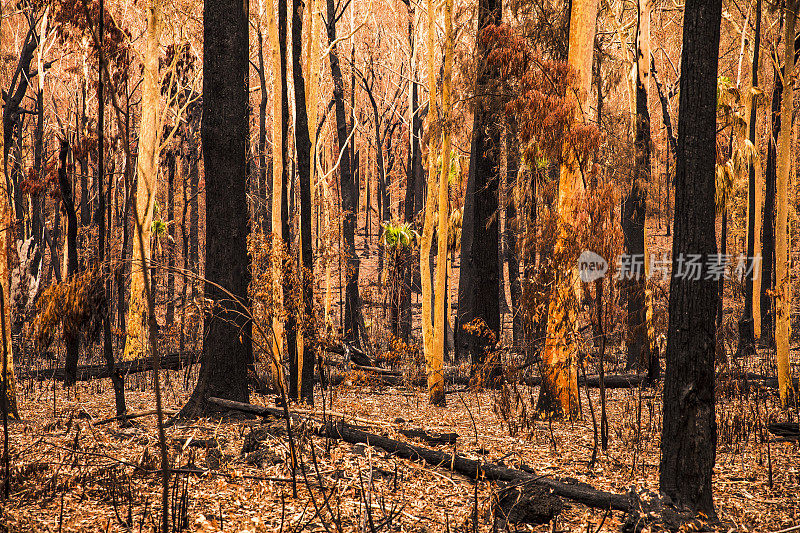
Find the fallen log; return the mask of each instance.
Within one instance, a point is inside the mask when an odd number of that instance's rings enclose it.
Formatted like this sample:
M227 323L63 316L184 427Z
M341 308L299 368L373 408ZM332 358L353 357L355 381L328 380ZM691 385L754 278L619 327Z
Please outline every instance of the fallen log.
M198 354L194 352L186 352L181 354L170 354L160 358L160 369L177 370L198 361ZM42 381L51 379L59 381L63 381L65 377L65 368L51 369L30 369L17 372L17 379L35 379ZM76 381L87 381L93 379L101 379L111 377L106 364L84 365L77 368ZM148 371L153 369L153 358L141 358L130 361L121 361L114 366L124 375Z
M453 432L449 433L441 433L429 432L422 429L397 429L398 432L406 437L419 439L424 441L430 445L450 445L455 444L459 434Z
M423 461L433 466L448 469L472 479L481 479L514 483L539 485L549 488L554 494L594 508L618 510L628 512L633 508L629 494L616 494L596 489L585 483L563 481L533 474L491 463L484 463L457 455L413 445L361 430L342 421L331 421L314 430L318 435L345 441L352 444L364 444L381 448L399 457L416 461ZM284 417L283 410L243 403L212 397L208 401L228 409L236 410L261 416ZM298 422L302 420L298 414L290 413L292 420Z

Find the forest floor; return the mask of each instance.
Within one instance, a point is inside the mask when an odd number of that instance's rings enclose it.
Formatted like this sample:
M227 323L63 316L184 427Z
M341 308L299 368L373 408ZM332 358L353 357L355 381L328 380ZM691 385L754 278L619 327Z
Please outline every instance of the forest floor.
M205 419L166 428L172 468L193 465L210 473L172 475L170 502L176 508L184 507L188 531L338 531L371 531L370 519L376 531L492 531L492 499L498 484L472 481L455 473L387 455L382 449L319 438L301 430L298 446L308 470L307 482L299 478L296 498L292 492L290 456L284 421L243 418ZM0 531L156 531L161 509L158 442L155 416L137 418L128 427L98 422L113 415L113 392L107 380L81 383L69 391L57 384L28 381L20 384L19 397L22 421L10 424L11 500L0 509ZM399 440L408 440L396 431L400 427L459 433L456 444L439 448L481 461L530 466L538 475L581 480L599 489L617 493L658 488L661 389L608 389L608 451L597 450L597 462L590 464L596 444L585 388L581 390L583 413L576 421L533 421L528 414L539 390L522 386L511 398L512 418L497 415L501 392L450 392L445 407L431 407L423 390L352 384L346 381L326 397L328 411L344 413L351 422ZM714 484L715 505L726 531L776 531L800 524L800 444L775 441L764 429L763 420L779 419L774 391L762 392L732 390L718 386L718 442ZM523 531L618 531L623 517L565 500L565 510L551 523L518 528ZM129 377L126 394L130 412L154 408L150 372ZM179 409L191 393L181 372L163 371L161 379L166 409ZM264 442L256 453L241 453L248 435L255 430ZM599 389L589 389L595 417L599 416ZM252 394L251 403L274 406L274 398Z

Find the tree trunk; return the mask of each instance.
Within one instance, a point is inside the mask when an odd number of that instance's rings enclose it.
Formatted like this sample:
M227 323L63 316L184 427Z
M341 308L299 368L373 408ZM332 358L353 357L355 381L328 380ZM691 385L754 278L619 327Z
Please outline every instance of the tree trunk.
M336 125L339 150L342 155L339 166L342 219L342 231L344 243L345 273L346 281L343 337L346 341L360 347L358 322L359 304L358 280L360 262L356 252L355 243L356 214L358 193L357 185L351 170L351 160L348 149L349 135L345 107L343 78L338 55L338 48L335 43L336 39L336 18L337 14L334 0L327 0L327 37L332 46L329 54L335 104Z
M105 254L108 244L106 236L107 228L110 224L111 209L107 220L106 216L107 206L104 192L105 154L105 133L104 129L105 109L103 72L105 65L104 51L100 47L98 51L99 61L97 94L98 106L98 124L97 128L98 138L97 173L98 195L98 208L96 216L98 227L98 260L100 272L105 275L108 271L105 261ZM124 384L124 379L114 360L109 309L109 312L103 314L102 322L103 332L103 353L107 370L110 375L115 394L115 404L117 416L123 415L126 411ZM99 1L98 33L101 43L104 35L104 17L105 13L104 0ZM106 299L112 294L111 278L107 276L104 288ZM111 175L113 181L113 171Z
M651 177L651 148L650 115L648 106L650 39L650 12L651 6L649 0L637 0L638 10L636 39L637 45L637 77L635 86L636 106L635 133L635 164L633 182L629 193L623 202L622 213L622 225L626 250L633 263L641 265L641 271L634 270L630 279L626 280L627 312L627 329L626 342L627 354L626 369L649 367L651 341L648 337L648 330L646 320L646 272L647 256L646 233L647 190Z
M506 136L507 164L506 224L505 229L507 262L508 262L512 320L512 347L520 347L523 341L523 316L520 309L520 305L522 297L522 287L519 274L520 266L517 236L522 226L518 215L516 201L514 192L518 182L518 176L520 168L520 150L518 138L517 124L515 118L509 118L508 130Z
M542 367L543 380L537 410L543 413L573 417L577 414L578 405L577 370L578 359L575 332L576 287L579 281L575 271L570 266L567 270L556 275L553 293L548 306L547 329ZM573 0L570 19L568 63L577 73L575 90L577 100L574 105L578 113L584 108L591 90L592 64L598 7L598 0ZM558 199L559 234L552 254L556 257L561 255L567 239L563 221L573 219L575 198L581 186L581 173L574 151L565 143L564 150L564 161L561 166Z
M261 86L259 109L258 165L258 176L260 196L257 200L259 208L258 215L255 220L256 227L261 229L266 236L271 232L271 204L268 200L271 196L271 180L267 180L266 136L266 120L268 101L266 69L264 54L263 31L260 19L257 27L258 49L258 73Z
M150 240L156 197L159 160L160 126L159 109L160 105L159 44L163 20L162 6L157 0L148 11L146 42L146 49L144 57L144 81L142 87L142 116L140 124L139 145L137 160L137 183L136 187L130 292L126 328L126 339L123 360L132 360L146 356L148 344L147 311L147 300L145 292L145 269L150 268L151 252Z
M293 377L297 385L297 398L313 406L313 388L314 366L316 355L313 290L314 279L313 275L312 220L312 201L311 156L312 152L309 127L315 129L316 125L309 125L305 97L305 82L301 65L303 20L302 13L302 0L293 0L292 36L293 73L295 104L295 142L300 193L300 209L301 269L300 278L302 283L303 305L302 320L300 326L303 342L297 351L297 374Z
M167 254L167 270L165 274L167 278L166 297L166 307L165 324L167 328L171 327L174 323L175 307L174 309L175 291L175 277L174 270L176 265L175 216L175 177L177 169L177 154L174 150L170 150L166 155L168 181L167 216L167 220L169 239Z
M768 143L765 173L765 196L764 200L762 254L761 312L762 330L768 344L774 345L774 303L772 291L775 287L775 230L776 208L777 158L777 147L781 129L780 110L783 88L782 73L777 67L773 67L774 81L771 109L771 126L772 133ZM774 56L773 60L777 64L778 58Z
M500 76L499 69L487 64L489 49L482 39L477 40L478 72L476 86L476 104L470 153L470 163L462 223L460 272L458 310L458 344L455 352L470 353L472 360L472 375L476 374L486 362L487 353L492 350L500 335L499 286L499 229L497 212L502 132L499 121L501 111L499 99L489 95L492 83ZM502 0L480 0L478 6L478 36L488 25L499 24L502 20ZM499 365L494 364L485 370L490 385L497 381L500 370ZM476 320L484 323L486 328L480 328L480 332L473 328Z
M67 161L69 146L67 140L61 140L60 146L58 178L63 207L67 217L66 254L65 260L66 265L65 280L70 280L78 270L77 240L78 224L72 185L67 174ZM73 328L64 327L64 339L66 347L65 372L66 373L65 386L69 386L73 384L79 356L80 345L78 332Z
M715 223L715 158L709 155L709 146L715 146L716 127L717 78L722 0L687 0L684 18L682 68L679 114L674 238L672 251L673 263L670 293L664 398L663 432L661 441L660 488L677 507L703 513L710 518L715 518L712 491L712 473L716 457L715 384L714 369L715 347L715 314L718 295L716 281L703 275L695 280L679 274L679 258L699 253L705 265L717 252L716 237L711 230Z
M252 360L249 323L242 312L249 308L248 289L250 274L246 242L249 231L247 216L246 149L249 134L248 113L248 14L244 8L248 4L235 0L219 0L205 4L204 19L202 145L206 180L206 256L205 277L209 282L206 286L206 297L216 302L204 319L203 350L199 378L191 397L181 412L181 416L197 416L206 411L208 396L216 396L239 401L248 400L247 368Z
M11 280L9 264L9 252L14 238L10 231L0 231L0 291L3 291L0 295L4 304L2 309L5 334L0 342L4 342L4 347L0 352L0 357L3 371L0 375L4 397L0 398L0 409L9 416L15 419L19 418L17 403L12 341L10 324L12 323L11 296L10 290ZM0 220L4 227L10 227L13 220L13 213L11 203L11 193L5 185L0 190ZM7 152L5 150L5 134L0 139L0 177L3 184L7 184L6 175Z
M793 87L792 78L794 72L795 54L795 30L799 0L787 0L785 6L786 14L784 40L784 70L783 75L785 82L783 88L780 113L781 129L778 139L777 174L776 190L777 194L777 205L775 227L776 236L775 251L775 338L777 365L781 405L786 408L794 391L790 380L789 347L791 306L792 295L789 244L790 240L788 216L789 182L791 168L792 150Z
M417 180L421 181L421 159L419 139L419 134L421 130L421 121L417 102L418 90L415 65L416 57L416 51L414 31L414 9L413 4L409 4L408 11L408 36L410 49L411 79L409 86L409 129L408 156L406 172L406 188L403 205L403 221L408 224L414 224L418 212L416 195L417 187ZM403 281L400 288L398 307L399 312L398 322L394 326L395 335L401 338L404 342L409 343L412 325L411 300L412 286L416 263L412 260L413 252L410 247L404 249L396 256L401 263Z
M428 363L427 380L430 404L444 406L446 402L444 390L443 361L445 348L447 289L447 256L449 213L449 188L451 137L451 85L454 43L452 21L453 0L446 0L444 17L445 27L445 46L444 69L442 84L442 143L438 201L437 260L435 277L434 306L434 318L432 352L425 358ZM432 40L433 18L429 10L429 39ZM432 70L429 75L435 84L435 75ZM429 187L433 188L434 180L429 177ZM433 66L432 49L429 66ZM426 302L423 297L423 309ZM428 3L430 11L432 3Z
M737 351L737 356L755 355L756 321L754 295L759 294L756 286L759 281L758 266L753 263L753 271L748 270L744 280L745 297L744 308L738 324L739 336ZM757 225L760 221L761 210L760 201L761 183L754 162L750 162L748 177L747 219L746 250L747 261L762 253L757 248ZM758 77L760 46L761 19L762 15L761 0L757 0L756 7L755 42L753 52L751 88L758 88ZM757 106L752 91L746 97L746 105L750 107L748 130L748 137L750 142L758 146L756 138ZM760 315L758 321L760 331Z

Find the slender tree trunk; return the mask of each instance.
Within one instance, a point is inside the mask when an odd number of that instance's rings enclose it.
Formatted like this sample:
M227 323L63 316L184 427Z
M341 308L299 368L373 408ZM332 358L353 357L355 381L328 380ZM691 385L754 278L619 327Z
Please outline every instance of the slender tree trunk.
M268 101L266 74L266 67L264 57L263 31L260 20L257 27L258 47L258 58L259 66L257 70L261 86L259 110L259 136L258 140L259 182L259 187L261 195L258 199L259 214L255 222L263 231L266 236L271 232L271 205L269 201L271 189L271 181L267 179L266 136L266 120Z
M755 296L759 293L757 286L760 282L759 270L760 264L754 263L753 271L748 273L744 281L745 295L744 308L738 324L739 336L739 344L737 348L737 355L742 356L755 354L756 328L760 337L760 313L755 312L759 302ZM761 181L753 160L751 163L748 176L748 186L746 256L749 260L761 254L761 250L757 249L761 209L760 200L761 194ZM751 88L758 88L761 22L762 18L762 0L756 0L756 17L752 66ZM746 98L750 111L749 115L748 134L749 141L758 147L756 136L757 116L757 106L752 92ZM757 320L755 314L759 315Z
M679 259L690 254L700 254L703 265L717 253L716 238L711 230L715 223L715 158L709 155L709 146L715 146L716 128L717 77L722 0L687 0L684 19L681 86L679 111L674 240L665 372L663 430L661 441L660 490L669 497L676 507L715 518L712 488L712 475L716 454L715 386L714 369L715 347L715 314L718 296L716 281L703 275L694 280L679 271Z
M174 271L176 263L175 228L175 177L177 170L177 154L173 149L166 154L168 179L167 220L169 239L167 255L167 268L166 275L167 279L166 296L166 326L171 327L174 322L175 310L174 306L175 292L175 286Z
M312 208L311 197L312 186L311 171L311 156L312 152L305 96L305 82L301 65L303 20L302 13L302 0L293 0L292 33L292 52L295 107L295 142L300 193L301 278L303 297L303 310L300 328L303 334L303 342L297 351L297 375L293 377L297 383L297 398L313 406L313 388L314 366L316 358L313 288ZM317 125L310 125L314 130Z
M204 19L202 145L206 180L206 254L205 277L209 282L206 286L206 296L216 303L204 319L203 349L200 372L195 390L180 415L189 417L201 415L208 408L207 397L214 396L239 401L248 401L247 367L252 362L251 325L242 312L248 307L249 264L246 245L249 232L246 175L246 147L249 134L248 113L248 14L245 8L248 3L235 0L219 0L205 4Z
M80 167L80 185L81 189L80 204L80 218L81 226L87 226L91 224L91 218L89 206L89 194L88 177L89 173L88 156L88 150L85 149L88 142L88 120L86 115L87 99L87 79L84 77L82 81L81 90L81 102L80 127L79 134L81 137L81 154L78 159ZM89 72L84 71L85 75Z
M333 45L329 54L334 97L337 134L340 153L344 153L339 165L342 218L342 232L343 236L346 280L344 310L344 340L359 347L359 328L358 323L359 303L358 282L360 262L356 253L355 240L356 215L358 194L357 183L352 172L348 152L349 132L346 116L344 94L344 83L336 43L336 31L335 22L337 14L334 0L327 0L327 33L329 42Z
M191 209L189 220L189 268L194 275L199 276L200 272L199 263L199 183L200 179L199 170L199 161L201 154L201 148L198 142L198 129L202 129L199 108L190 121L190 130L188 146L189 176L190 192L189 204ZM200 284L194 279L192 285L192 298L197 297Z
M476 375L487 362L486 357L500 337L501 331L499 303L500 278L499 265L499 225L497 216L502 134L499 121L501 111L498 99L490 95L492 83L500 74L497 68L487 63L489 48L479 36L477 46L479 71L476 82L476 94L484 96L476 98L468 178L462 225L458 315L458 339L457 352L468 352L472 359L472 374ZM478 36L488 26L502 22L502 0L480 0L478 6ZM500 367L495 361L485 372L489 386L498 382ZM474 329L476 320L485 324L485 328Z
M791 380L791 368L789 362L789 342L792 295L791 286L791 257L789 250L790 237L788 216L789 186L792 158L792 122L794 105L792 77L794 72L797 9L800 4L797 0L786 0L786 14L784 40L784 83L782 95L780 116L781 128L777 148L777 180L776 184L777 200L775 231L776 235L775 252L775 290L776 294L775 311L775 340L780 399L783 407L788 407L790 398L794 393Z
M71 279L78 271L77 237L78 229L78 224L72 185L67 173L67 161L69 146L67 140L61 140L59 158L60 163L58 172L59 184L63 207L67 217L66 258L66 266L65 279ZM78 331L73 327L64 326L64 339L66 347L65 374L64 386L74 385L80 348Z
M453 0L446 0L444 8L445 38L445 47L444 68L442 84L442 137L441 166L439 179L438 202L437 259L435 278L434 305L434 318L433 335L432 352L426 354L427 368L427 381L430 404L444 406L446 402L444 390L443 361L445 348L447 289L447 255L449 215L448 195L449 185L451 140L451 85L454 43L452 21ZM428 185L431 190L435 186L432 166ZM429 40L432 36L433 18L429 16ZM435 73L431 70L429 75L435 83ZM430 66L433 66L433 54L430 50ZM423 294L423 307L426 301Z
M543 413L573 417L577 414L578 404L577 374L578 356L575 341L575 329L576 290L579 280L574 270L570 269L557 275L548 308L547 330L542 368L543 377L537 409ZM575 91L577 100L576 104L577 114L585 107L591 87L592 64L598 7L598 0L573 0L570 21L568 63L577 73ZM558 197L559 234L555 245L554 256L560 256L567 239L563 221L573 219L575 199L581 186L581 173L573 149L565 143L564 152L565 160L561 167Z
M522 297L522 287L519 275L520 266L517 236L521 228L514 192L517 184L520 164L520 151L519 146L517 124L515 118L509 118L508 130L506 136L507 166L506 223L505 230L511 302L512 324L512 346L518 349L523 341L523 316L520 310L520 304Z
M2 363L3 372L0 376L4 397L0 398L0 408L2 412L15 419L19 418L17 403L12 341L10 324L12 323L11 296L10 290L11 280L9 264L10 247L13 242L13 234L8 231L0 231L0 288L4 304L2 308L5 333L1 341L5 346L0 352ZM13 214L11 202L11 193L8 189L6 175L7 153L5 149L5 134L0 139L0 153L2 157L0 161L0 181L3 185L0 189L0 222L4 228L12 227L13 219Z
M650 16L651 4L649 0L637 0L638 10L636 39L637 45L637 77L635 86L636 108L635 133L635 164L633 181L630 192L623 202L622 215L622 225L626 251L633 261L641 265L641 269L638 273L634 271L631 279L626 280L627 311L628 327L626 338L627 358L625 369L649 367L651 341L648 337L648 329L646 321L646 276L645 267L647 260L646 229L647 191L651 176L651 148L650 115L648 106L650 39Z
M160 125L159 112L161 87L159 73L159 42L162 29L163 14L160 0L152 0L148 13L146 41L146 49L144 59L144 81L142 87L142 117L140 122L139 145L137 160L137 181L135 201L134 227L129 305L126 326L126 339L123 360L130 360L145 357L148 345L147 310L147 300L145 292L145 269L150 268L151 252L150 239L156 196L159 161Z
M105 117L104 83L103 74L105 63L104 51L101 47L98 51L99 59L97 94L98 112L97 132L98 137L97 173L98 195L98 207L96 215L98 226L98 268L106 281L104 287L106 298L110 297L112 293L112 287L110 277L106 277L108 270L105 260L105 254L108 244L106 236L107 228L110 224L110 209L108 221L106 217L107 206L104 192L105 154L105 132L104 127ZM124 384L124 378L115 364L110 323L110 310L102 317L103 337L103 353L105 362L110 375L115 394L116 416L123 415L126 411ZM98 33L101 43L104 35L104 0L99 1ZM113 181L113 171L111 175Z

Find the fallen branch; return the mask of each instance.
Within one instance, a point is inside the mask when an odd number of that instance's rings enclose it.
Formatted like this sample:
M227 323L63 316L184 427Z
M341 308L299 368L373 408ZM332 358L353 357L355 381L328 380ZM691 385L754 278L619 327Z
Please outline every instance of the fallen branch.
M430 465L451 470L472 479L479 479L545 486L555 494L594 508L618 510L627 512L632 509L631 498L626 494L615 494L595 489L588 484L567 482L536 475L490 463L484 463L464 457L405 443L379 435L360 430L342 421L331 421L315 430L318 435L342 440L352 444L361 443L378 447L401 458L425 462ZM284 412L279 409L259 406L211 397L208 401L228 409L236 410L261 416L284 417ZM300 416L291 412L289 417L300 422Z

